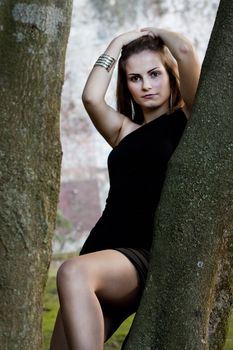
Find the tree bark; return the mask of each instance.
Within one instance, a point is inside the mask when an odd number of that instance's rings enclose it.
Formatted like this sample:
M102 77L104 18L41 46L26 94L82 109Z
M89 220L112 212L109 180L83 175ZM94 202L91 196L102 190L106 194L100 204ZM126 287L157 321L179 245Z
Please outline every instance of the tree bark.
M225 341L228 320L232 303L232 278L233 256L232 252L233 212L233 81L232 59L233 53L233 2L229 0L221 0L202 69L199 87L191 119L188 124L178 147L169 163L166 181L155 217L155 226L152 253L147 282L141 303L129 335L122 348L126 350L205 350L222 349Z
M42 319L42 299L51 253L51 240L55 225L60 181L60 171L62 155L60 140L59 120L61 92L64 78L64 65L66 48L69 32L72 7L72 1L15 1L1 0L0 5L0 158L1 163L0 174L0 329L0 347L4 350L42 349L41 323Z

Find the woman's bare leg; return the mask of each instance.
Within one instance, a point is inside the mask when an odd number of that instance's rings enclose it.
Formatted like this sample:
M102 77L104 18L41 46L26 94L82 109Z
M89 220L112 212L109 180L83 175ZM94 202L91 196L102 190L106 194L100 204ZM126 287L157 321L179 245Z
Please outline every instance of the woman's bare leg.
M61 308L62 319L68 344L67 349L64 339L57 339L65 336L59 331L60 315L58 317L51 343L51 350L102 350L104 341L111 329L111 317L104 317L103 311L101 307L101 303L110 305L117 310L116 315L119 318L119 309L127 317L127 312L135 306L138 300L139 294L138 278L136 270L132 264L122 253L112 250L105 250L99 252L83 255L69 260L62 265L58 272L58 289ZM61 342L65 344L63 347L60 346Z
M66 338L64 331L64 328L62 319L61 315L61 311L59 309L57 316L53 332L50 344L50 349L53 350L69 350Z
M111 313L111 311L106 311L102 309L103 310L104 324L104 330L105 336L104 341L107 341L114 333L119 327L123 321L136 311L135 309L131 310L125 310L125 312L122 311L120 316L116 318L117 314L113 309ZM58 350L69 350L64 330L63 321L62 319L60 310L59 309L57 316L51 340L50 347L51 350L55 349Z

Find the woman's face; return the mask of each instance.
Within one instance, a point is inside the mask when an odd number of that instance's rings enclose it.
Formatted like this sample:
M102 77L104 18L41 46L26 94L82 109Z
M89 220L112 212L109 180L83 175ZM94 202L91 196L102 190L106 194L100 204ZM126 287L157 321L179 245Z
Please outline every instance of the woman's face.
M127 59L126 65L126 69L127 85L133 99L137 104L141 106L143 111L150 109L156 109L161 107L165 107L169 108L170 87L169 78L168 74L162 62L159 54L154 51L146 50L138 54L134 54Z

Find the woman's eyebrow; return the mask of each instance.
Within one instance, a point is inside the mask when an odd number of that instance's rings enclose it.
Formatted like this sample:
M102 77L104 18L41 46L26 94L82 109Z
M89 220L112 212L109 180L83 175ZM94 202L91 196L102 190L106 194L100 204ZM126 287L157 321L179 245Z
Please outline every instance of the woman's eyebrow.
M156 69L159 69L159 67L155 67L150 70L147 72L149 73Z
M146 73L149 73L156 69L160 68L159 67L155 67L151 69ZM130 73L127 75L141 75L138 73Z
M138 73L128 73L128 75L141 75Z

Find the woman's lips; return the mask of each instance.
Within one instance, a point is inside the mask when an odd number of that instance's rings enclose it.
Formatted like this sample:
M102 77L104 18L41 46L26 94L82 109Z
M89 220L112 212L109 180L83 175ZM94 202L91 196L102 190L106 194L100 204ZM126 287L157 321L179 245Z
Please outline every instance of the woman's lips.
M154 97L155 96L157 95L155 94L147 94L141 97L145 99L150 99Z

